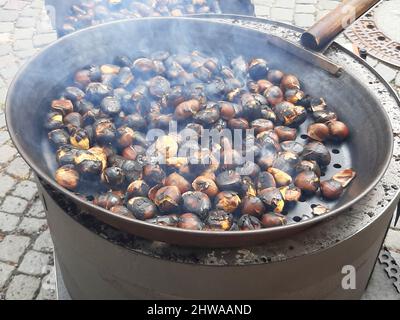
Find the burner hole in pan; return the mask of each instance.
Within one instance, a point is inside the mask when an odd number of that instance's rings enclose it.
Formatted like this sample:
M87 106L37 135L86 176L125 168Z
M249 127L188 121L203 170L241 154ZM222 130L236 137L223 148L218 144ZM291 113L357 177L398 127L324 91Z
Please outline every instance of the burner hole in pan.
M302 218L298 216L294 216L293 219L293 221L298 222L299 222L303 219Z
M308 139L308 136L306 134L302 134L300 137L303 139Z
M94 200L94 196L93 195L89 195L87 196L86 197L87 201L93 201Z
M399 51L400 51L400 45L399 45L394 48Z
M383 36L379 36L377 39L380 41L383 41L387 39Z
M321 173L321 177L323 177L327 174L324 172L323 172Z
M367 28L372 29L376 28L375 27L373 24L369 24L368 26L367 24Z
M337 154L341 153L339 152L341 151L337 149L333 149L332 152L332 153Z
M336 164L333 165L334 168L339 169L343 167L341 165L336 163Z
M391 268L390 271L395 274L399 273L398 272L398 270L394 268Z
M317 207L319 205L315 204L311 204L310 207L313 208Z

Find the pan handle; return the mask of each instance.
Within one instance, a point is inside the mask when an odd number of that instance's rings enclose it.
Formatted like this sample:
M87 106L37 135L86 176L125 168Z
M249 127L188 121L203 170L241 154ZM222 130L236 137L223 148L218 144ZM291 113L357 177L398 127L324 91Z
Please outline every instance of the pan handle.
M301 41L304 47L317 51L321 50L328 44L350 24L356 20L375 5L382 0L345 0L340 4L331 12L326 15L320 20L315 23L311 28L302 34Z

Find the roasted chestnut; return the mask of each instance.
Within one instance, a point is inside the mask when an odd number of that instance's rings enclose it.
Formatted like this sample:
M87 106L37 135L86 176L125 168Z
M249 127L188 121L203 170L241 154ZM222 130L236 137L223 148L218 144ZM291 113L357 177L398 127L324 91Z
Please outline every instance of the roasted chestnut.
M283 195L285 201L289 203L296 203L301 199L302 193L301 189L295 186L291 185L290 186L282 188L281 187L281 192Z
M337 120L337 116L334 112L325 110L321 111L317 111L313 113L313 117L315 122L320 123L325 123L329 121L336 120Z
M354 170L350 169L345 169L335 174L332 178L334 180L338 182L342 185L343 188L347 187L351 181L355 178L356 174L356 173Z
M233 221L233 217L231 213L228 213L222 210L212 210L214 211L210 211L205 221L207 229L215 231L227 231L231 229Z
M322 196L326 199L329 200L335 200L339 198L342 194L343 192L343 188L341 184L338 181L331 179L332 180L322 181L320 185L321 191Z
M135 197L130 199L129 199L127 203L127 207L133 214L137 219L141 220L145 220L149 219L154 218L157 213L157 208L153 202L149 199L144 197Z
M72 102L69 100L65 99L62 99L58 100L53 100L51 104L51 108L55 111L61 113L62 115L66 115L71 112L73 112L74 108Z
M166 176L165 172L163 170L159 165L155 164L149 164L144 166L143 171L143 179L150 185L148 186L153 186L157 184L162 184Z
M160 188L155 195L154 203L155 203L161 212L166 213L176 212L180 204L181 198L181 194L179 190L176 186L166 186L161 188Z
M107 143L113 141L113 140L116 136L116 129L114 124L111 120L106 118L104 118L97 120L94 124L94 134L96 141L102 144L103 143Z
M264 96L272 106L274 106L282 102L284 98L282 90L278 87L277 86L273 86L269 88L265 90L265 91L263 94Z
M120 196L112 192L106 192L108 193L101 194L95 197L93 203L98 206L102 207L109 210L111 208L118 205L122 205L122 200Z
M49 141L53 144L58 147L69 144L70 137L69 136L67 132L63 129L57 129L50 131L48 134Z
M260 220L257 217L250 215L245 214L241 216L238 221L238 225L239 229L243 231L256 230L263 228L262 227Z
M60 129L63 128L64 124L63 120L63 116L61 113L57 112L52 112L46 115L46 122L45 127L50 130Z
M108 96L103 99L101 103L101 110L106 114L113 116L117 115L121 110L121 106L119 101L116 97L110 96Z
M297 77L291 74L285 74L282 78L281 83L280 83L283 90L295 89L300 90L300 83Z
M243 198L242 202L241 213L244 215L249 215L258 216L264 213L266 209L261 199L255 196L248 196Z
M257 189L259 192L265 189L276 187L276 183L274 178L273 175L267 172L261 172L258 176L256 185Z
M261 216L261 223L264 228L268 228L280 226L287 224L287 221L284 215L273 213L267 213Z
M170 215L159 216L151 219L145 220L149 223L156 224L156 225L172 227L177 227L179 220L179 219L178 215L174 214L170 214Z
M74 159L74 163L78 171L83 174L98 175L102 172L103 166L103 162L101 158L97 155L87 150L79 150L76 154Z
M86 99L93 102L94 103L99 103L107 96L111 95L112 91L112 88L108 85L98 82L92 82L87 85L86 90Z
M315 172L318 177L322 176L321 175L321 171L320 167L316 161L310 160L302 160L296 167L296 171L298 172L307 171L309 170Z
M267 79L272 83L275 85L279 85L281 83L283 76L284 78L284 73L281 71L276 69L273 69L269 70Z
M233 170L226 170L217 175L216 180L216 182L220 190L240 191L241 187L242 181L241 177L239 173Z
M191 190L191 186L189 182L189 181L179 174L175 172L173 172L168 176L166 177L165 182L164 184L167 186L176 186L180 192L182 194L190 190ZM194 189L197 191L201 191L203 190L198 190Z
M136 180L129 184L126 191L127 193L128 198L137 197L145 197L147 196L150 189L146 182L143 180Z
M113 186L117 186L123 184L125 180L125 176L123 171L121 168L117 167L109 167L104 170L102 174L102 180L106 183Z
M112 207L111 206L110 211L115 214L116 214L129 218L133 219L135 218L133 214L130 212L128 208L122 205L117 205Z
M304 192L308 194L314 194L318 189L320 184L319 177L314 171L308 170L306 171L300 172L296 177L294 183L294 184Z
M209 197L204 193L197 191L190 191L183 194L182 197L183 202L182 206L184 211L193 213L200 217L203 220L211 209L211 203Z
M65 165L56 170L55 177L56 182L62 186L70 190L74 190L77 188L79 181L79 173L75 170L73 165Z
M265 119L257 119L251 122L251 126L254 130L256 134L274 129L274 124L272 121Z
M275 106L274 111L277 117L277 120L282 124L286 126L293 127L297 127L303 123L306 119L307 115L305 108L301 106L296 106L289 102L285 101L280 103Z
M70 137L70 144L77 148L86 150L90 148L90 140L87 132L85 129L75 128L75 126L72 130Z
M302 157L305 160L312 160L317 162L321 167L325 167L329 165L331 161L331 155L329 151L323 143L315 141L316 142L312 142L305 145Z
M179 216L179 220L177 225L178 227L179 228L191 230L202 230L204 226L200 219L196 214L190 213L186 213Z
M349 135L349 130L347 126L343 122L335 120L327 121L327 125L329 129L330 138L337 141L342 141L346 139Z
M274 128L274 132L278 135L279 139L281 142L286 141L292 141L296 139L297 135L297 129L284 126L278 126Z
M195 191L199 191L204 193L208 195L210 198L215 197L218 193L219 191L217 186L213 179L210 178L205 176L199 176L193 181L192 186Z
M231 191L223 191L219 193L218 193L216 197L215 198L215 208L219 210L222 210L229 213L233 213L239 207L241 203L241 199L239 195L235 192Z
M296 155L300 155L303 153L304 149L304 145L298 142L294 141L285 141L280 144L281 146L282 151L290 152L296 154Z
M258 81L256 80L264 79L267 77L268 71L269 69L267 61L263 59L254 59L249 62L248 70L249 74L252 79Z
M275 181L277 186L279 187L286 186L292 183L292 179L290 175L286 173L286 172L279 169L273 168L272 167L268 169L268 172L273 175Z
M258 195L265 205L268 211L272 211L276 213L280 213L284 210L285 202L283 196L281 192L278 188L271 187L271 188L264 189L260 191L259 191Z
M200 104L198 100L196 100L192 99L181 103L176 107L175 112L175 118L178 120L183 120L187 119L191 117L198 112L200 108Z
M314 140L322 142L328 139L330 134L329 129L327 125L323 123L314 123L310 125L309 126L307 132L308 137L309 137Z

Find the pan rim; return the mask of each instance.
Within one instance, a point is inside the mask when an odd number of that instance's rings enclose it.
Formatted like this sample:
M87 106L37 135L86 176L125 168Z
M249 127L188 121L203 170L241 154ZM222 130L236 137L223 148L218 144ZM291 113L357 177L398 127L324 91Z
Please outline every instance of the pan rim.
M217 238L245 238L250 235L255 237L259 234L270 234L278 233L283 230L294 231L298 229L303 230L325 220L333 217L351 207L362 199L375 187L385 174L389 166L393 154L394 144L394 139L392 133L392 125L388 114L376 97L373 95L386 121L386 127L389 134L390 147L385 159L382 163L382 168L367 188L366 188L352 200L334 209L327 214L303 221L287 225L264 229L244 231L211 231L189 230L152 224L145 221L131 219L115 214L108 210L88 202L69 190L57 184L54 178L49 175L39 168L19 142L19 134L14 129L8 116L11 112L12 107L10 103L12 93L15 93L15 87L20 77L31 63L47 53L52 48L66 41L70 38L79 37L82 33L89 32L93 29L97 29L106 28L110 25L114 25L128 23L140 23L153 20L189 21L188 23L210 24L209 23L224 25L233 28L244 28L255 33L267 33L259 30L255 30L249 27L230 24L226 22L200 18L186 17L145 17L147 18L124 19L86 28L60 38L41 50L28 60L17 72L9 86L6 98L5 111L7 128L14 144L21 156L38 176L55 189L68 196L72 201L85 207L90 207L104 214L110 215L124 223L134 224L139 227L146 228L149 236L153 230L171 234L178 238L184 239L185 235L195 236L198 238L206 238L210 237ZM355 78L360 85L367 89L366 85L347 70L344 71L354 78ZM164 241L162 240L148 237L148 239Z

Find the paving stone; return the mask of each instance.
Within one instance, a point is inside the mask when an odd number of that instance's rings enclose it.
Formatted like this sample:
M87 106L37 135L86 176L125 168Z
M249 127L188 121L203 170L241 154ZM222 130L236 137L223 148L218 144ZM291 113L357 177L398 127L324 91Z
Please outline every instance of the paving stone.
M18 12L11 10L0 10L0 22L12 22L17 20L18 16Z
M23 159L19 157L15 158L10 164L7 169L7 173L15 177L22 179L28 179L30 174L30 169L29 167Z
M318 0L297 0L296 2L299 4L316 4Z
M12 49L12 48L11 44L1 43L0 44L0 56L3 56L9 53Z
M31 250L26 253L21 264L20 265L18 269L19 272L24 273L30 275L35 275L37 276L46 274L48 270L47 268L50 258L48 254L46 254L39 252Z
M4 201L0 208L0 211L5 211L3 212L11 213L17 215L21 215L27 207L28 203L26 200L17 197L11 196L7 196Z
M16 275L12 280L10 284L6 293L6 300L30 300L34 298L36 293L39 288L40 284L40 280L34 277L25 275Z
M336 8L340 2L341 1L339 1L321 0L319 3L319 8L325 10L332 10Z
M40 218L44 218L45 216L44 208L40 199L37 199L28 211L26 215L32 217Z
M293 19L293 10L291 9L281 8L277 8L273 7L272 9L271 7L271 18L280 21L292 21Z
M381 62L375 67L375 69L386 81L390 82L394 80L397 72L392 68Z
M13 10L18 10L18 11L24 8L28 3L29 2L18 0L11 0L13 1L8 1L4 7L2 8L6 9Z
M10 137L8 132L6 131L1 131L0 134L0 145L1 145L10 140Z
M9 278L11 274L15 268L14 266L9 265L5 263L0 262L0 289L2 289Z
M0 175L0 198L3 198L6 194L8 192L12 189L16 182L17 181L13 178L7 175Z
M35 30L34 28L16 28L14 32L14 39L19 40L23 40L32 39L34 34Z
M36 52L37 52L35 48L31 48L31 49L20 51L16 51L15 54L18 58L22 59L29 58L36 54Z
M313 14L317 11L316 10L314 5L302 4L298 4L297 6L296 4L295 12L298 13L308 13Z
M0 112L0 128L2 128L6 126L5 114L4 112Z
M16 63L16 59L15 58L12 54L10 54L3 56L0 60L0 68L4 68Z
M18 263L21 256L30 243L30 238L25 236L7 235L0 243L0 260L4 262Z
M32 40L16 40L14 43L13 47L15 51L19 51L32 49L33 47L33 45Z
M30 28L34 27L36 23L36 19L33 17L21 17L17 20L16 25L16 27L19 28Z
M39 232L47 228L47 221L44 219L31 218L25 217L22 221L18 227L18 231L28 235L31 235Z
M47 230L45 230L35 241L33 249L39 251L48 253L52 253L53 251L53 244L51 236L49 229Z
M398 230L389 229L387 236L385 240L385 245L387 248L388 249L395 252L400 253L400 231Z
M315 20L314 16L311 14L295 14L294 17L294 21L296 26L302 27L306 28L311 26L314 24Z
M16 149L7 145L2 145L4 146L0 146L0 165L2 165L8 162L12 159L14 158L14 157L17 153Z
M33 42L34 46L37 47L42 47L47 45L56 40L57 38L56 34L52 33L47 33L49 34L42 34L35 36L34 35Z
M40 291L37 297L37 300L54 300L57 298L56 293L56 278L55 269L56 268L52 267L50 273L43 278L41 285Z
M270 7L266 6L262 5L264 6L256 6L255 8L255 12L256 16L267 17L270 15Z
M13 195L23 198L27 200L32 200L35 196L37 192L37 187L35 183L30 181L24 180L26 181L23 181L17 185L15 190L13 193Z
M0 22L0 32L12 32L10 31L14 30L14 24L11 22Z
M10 232L14 231L19 222L19 217L18 217L14 215L3 212L0 212L0 232Z
M4 77L4 79L9 80L11 80L15 76L19 69L18 65L11 65L11 66L4 68L0 70L0 75ZM26 41L24 40L19 40L22 41Z
M27 7L20 12L20 16L23 17L37 17L41 10L37 8L33 8Z
M296 3L296 1L294 0L276 0L274 4L274 7L283 8L294 8Z

